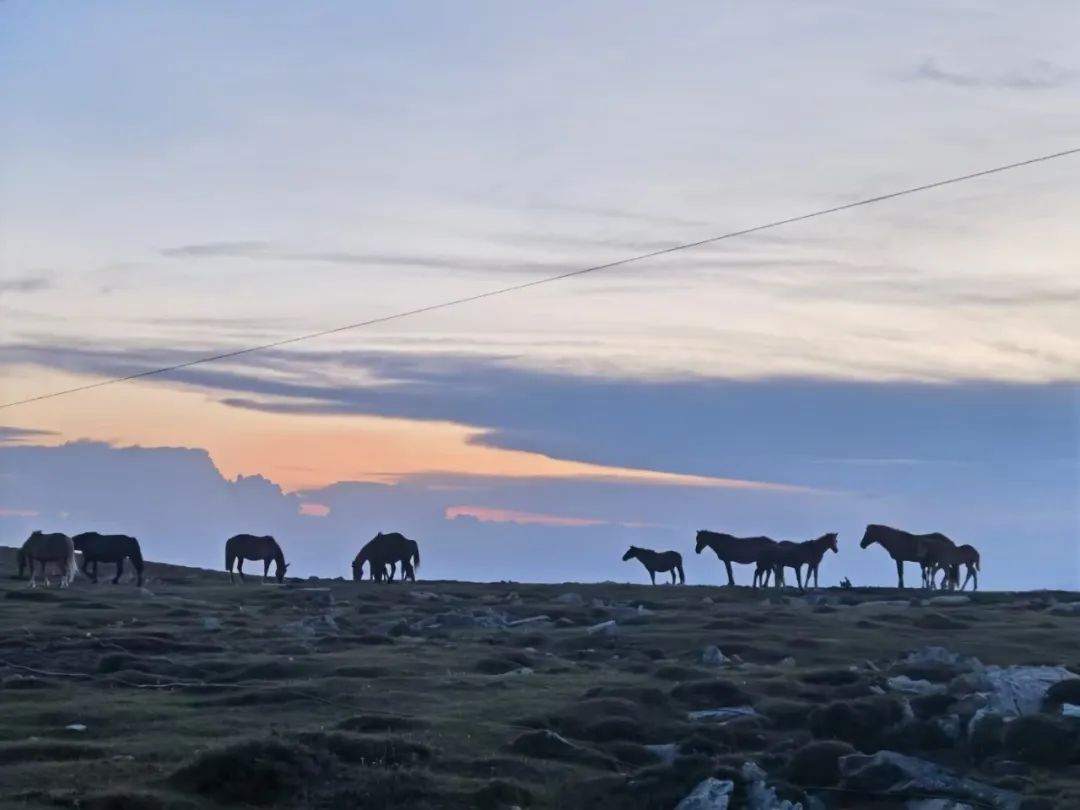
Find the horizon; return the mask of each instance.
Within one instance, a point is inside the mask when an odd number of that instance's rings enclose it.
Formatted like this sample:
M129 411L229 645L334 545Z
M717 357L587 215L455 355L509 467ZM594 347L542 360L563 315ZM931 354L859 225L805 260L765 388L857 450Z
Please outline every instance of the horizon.
M1080 284L1077 280L1080 157L1070 157L458 307L0 411L0 545L19 545L31 529L116 532L138 536L148 559L209 567L231 533L274 534L299 574L334 575L376 531L399 531L421 542L426 575L487 581L648 581L641 566L617 559L628 544L683 552L689 585L724 581L717 559L692 553L696 529L801 540L838 530L841 551L822 565L822 584L895 584L895 568L882 549L857 549L864 525L877 522L977 545L984 558L980 589L1080 589ZM826 0L811 5L645 7L554 2L525 16L499 4L415 9L261 4L257 25L246 6L179 8L93 2L60 13L41 4L0 3L0 87L11 122L0 130L0 401L8 402L473 295L1076 146L1079 8L1046 1L1046 15L1001 2L941 9L926 3L884 9Z

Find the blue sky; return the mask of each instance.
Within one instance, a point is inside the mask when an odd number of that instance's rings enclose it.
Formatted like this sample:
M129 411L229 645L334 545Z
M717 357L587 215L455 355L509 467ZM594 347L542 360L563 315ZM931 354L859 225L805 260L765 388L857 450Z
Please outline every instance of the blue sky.
M1077 145L1080 11L1073 3L688 3L404 4L31 3L0 3L0 154L0 392L5 400L424 305ZM158 556L199 563L219 539L268 513L314 571L328 574L368 532L415 522L446 576L481 576L481 558L502 578L633 578L613 557L625 543L684 548L701 526L803 538L838 529L852 547L870 520L945 532L983 548L993 586L1077 585L1077 496L1080 267L1080 159L1073 158L571 281L168 377L0 411L0 529L9 544L37 524L124 527L169 539ZM169 521L127 501L94 511L131 476L133 445L160 466L158 506L172 498ZM888 582L885 561L845 554L834 575ZM251 493L238 474L274 481L237 505L206 508L197 493ZM170 489L182 457L168 447L186 447L209 462ZM584 567L550 562L549 546L593 549ZM57 472L92 450L101 480ZM330 514L295 514L306 499ZM204 511L190 527L175 516Z

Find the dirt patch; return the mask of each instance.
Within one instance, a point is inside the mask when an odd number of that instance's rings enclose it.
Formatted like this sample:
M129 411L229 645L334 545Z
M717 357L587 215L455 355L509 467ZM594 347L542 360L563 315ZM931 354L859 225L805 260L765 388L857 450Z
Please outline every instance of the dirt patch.
M752 702L752 698L741 686L729 680L718 678L717 679L693 681L682 683L674 687L671 692L671 697L692 708L698 709L745 705Z
M904 715L902 704L894 698L884 696L844 701L835 701L812 711L810 718L810 729L816 739L839 740L847 742L864 752L869 753L879 750L883 732L903 719Z
M1017 718L1004 725L1004 749L1011 757L1036 765L1059 766L1080 762L1080 722L1067 718L1036 714Z
M100 759L110 756L113 752L101 747L89 744L34 741L10 743L0 745L0 764L5 765L24 763L55 761L66 761Z
M307 747L274 740L252 740L204 753L175 772L169 780L174 786L218 801L268 805L296 798L308 792L309 788L328 772L328 762L319 760Z
M428 724L424 721L417 718L400 715L384 714L363 714L344 719L336 726L339 730L355 732L381 732L404 731L425 728Z
M309 732L296 734L296 739L311 749L324 750L344 762L377 767L401 767L429 761L433 755L431 749L424 744L393 736L360 735L334 732Z

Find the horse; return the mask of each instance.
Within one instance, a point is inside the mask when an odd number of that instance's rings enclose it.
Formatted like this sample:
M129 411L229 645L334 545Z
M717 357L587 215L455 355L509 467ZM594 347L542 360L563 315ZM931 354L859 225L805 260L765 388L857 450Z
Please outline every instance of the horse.
M402 580L409 579L415 580L415 571L420 565L420 556L418 544L414 541L397 532L387 533L380 532L363 546L354 559L352 565L354 582L363 579L363 566L365 562L369 564L372 580L380 581L385 580L392 583L398 562L402 567Z
M98 563L116 563L116 573L111 583L117 584L123 573L124 558L129 558L136 571L138 588L143 585L143 559L138 541L133 537L122 535L104 535L94 532L87 532L72 537L75 550L82 553L82 573L90 578L93 583L98 583ZM93 564L93 574L87 571L89 564Z
M778 542L759 563L759 568L765 567L765 581L770 566L774 574L774 580L777 587L783 587L784 581L783 568L791 568L795 570L799 589L804 590L801 574L801 565L807 565L806 585L808 585L812 573L814 577L814 588L818 587L818 570L824 555L829 549L838 554L837 533L827 533L815 539L798 543L787 541Z
M978 550L970 544L965 544L958 546L937 545L928 552L932 559L933 571L930 578L935 577L938 570L945 571L945 576L942 581L942 588L947 583L950 590L960 589L964 590L969 582L973 581L973 590L978 590L978 573L980 569L980 556ZM959 581L959 570L961 565L966 566L966 575L962 586Z
M739 538L728 534L699 529L696 535L696 543L695 552L700 554L705 547L711 548L725 565L730 586L734 586L732 563L745 564L754 564L777 543L769 537L760 536ZM756 570L752 586L757 587L760 574Z
M47 565L51 562L61 570L61 588L66 587L72 582L77 572L77 567L74 546L71 538L61 533L46 534L36 529L24 543L17 553L17 560L20 579L28 565L30 572L30 588L36 588L36 579L34 569L35 562L39 564L46 588L49 587Z
M638 559L646 568L654 585L656 585L655 572L671 572L672 584L685 584L685 577L682 564L682 555L675 551L669 551L659 552L634 546L630 546L627 552L623 555L622 560L627 561L633 558Z
M860 543L860 548L865 549L875 543L881 544L896 563L899 588L904 589L903 562L914 562L919 564L922 571L923 587L933 587L934 565L931 558L936 550L942 547L955 545L949 538L940 533L917 535L901 530L878 524L869 524Z
M230 575L230 582L234 582L233 568L234 562L242 582L245 581L242 566L244 560L263 561L264 565L263 581L266 581L271 560L276 563L275 576L278 583L282 583L288 566L285 561L282 549L272 536L256 536L248 534L239 534L227 539L225 547L225 566Z

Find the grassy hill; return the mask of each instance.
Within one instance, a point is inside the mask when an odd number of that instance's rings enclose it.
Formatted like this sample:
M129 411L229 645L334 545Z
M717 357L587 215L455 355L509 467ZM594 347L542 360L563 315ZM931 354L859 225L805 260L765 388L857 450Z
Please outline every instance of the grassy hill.
M934 736L932 700L898 696L887 680L899 674L937 681L956 674L906 671L898 661L907 650L936 644L991 664L1062 664L1080 669L1080 617L1049 608L1068 594L979 594L967 605L906 604L918 591L824 590L805 597L722 588L586 584L549 585L428 582L389 585L328 580L230 586L225 573L149 563L145 588L79 580L71 589L28 590L26 582L4 577L0 587L0 807L131 809L237 806L405 808L671 808L707 775L734 779L736 808L745 798L742 763L757 761L781 795L804 800L806 787L832 807L903 807L893 798L828 786L838 756L853 750L899 749L1022 794L1031 808L1080 806L1080 777L1073 752L1033 754L1016 741L977 751L976 743ZM752 706L756 715L732 720L690 718L694 710ZM1080 744L1076 727L1048 714L1059 748ZM14 573L14 551L0 548L0 571ZM702 655L708 645L719 647L725 661ZM919 716L891 716L906 702Z

